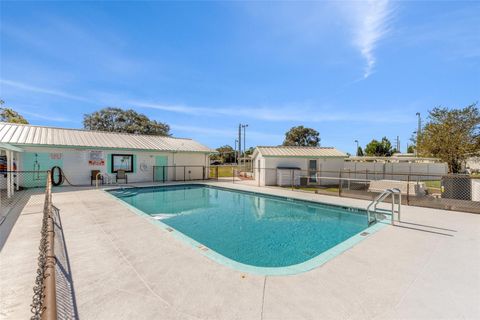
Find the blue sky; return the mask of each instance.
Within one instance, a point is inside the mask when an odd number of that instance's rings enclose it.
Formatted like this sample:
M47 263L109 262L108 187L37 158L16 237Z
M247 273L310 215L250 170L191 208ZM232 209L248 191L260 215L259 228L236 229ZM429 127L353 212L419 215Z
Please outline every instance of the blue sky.
M0 97L34 124L80 128L83 115L107 106L131 108L170 125L174 136L194 138L212 147L234 143L238 123L247 123L247 146L281 144L285 133L291 126L304 125L320 131L322 146L334 146L347 152L355 152L355 138L364 146L370 139L385 136L393 140L399 135L403 152L416 125L416 111L425 117L428 110L436 106L463 107L480 99L480 2L472 2L210 2L2 2L0 6Z

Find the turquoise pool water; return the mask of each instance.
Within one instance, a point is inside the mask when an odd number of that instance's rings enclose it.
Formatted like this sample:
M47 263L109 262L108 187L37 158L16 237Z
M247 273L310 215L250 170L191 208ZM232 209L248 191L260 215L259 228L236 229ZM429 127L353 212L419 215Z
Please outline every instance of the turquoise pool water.
M259 267L284 267L298 264L311 259L362 231L368 227L366 214L363 210L333 206L279 197L202 185L183 185L177 186L119 189L109 191L111 194L216 252L228 258L243 264Z

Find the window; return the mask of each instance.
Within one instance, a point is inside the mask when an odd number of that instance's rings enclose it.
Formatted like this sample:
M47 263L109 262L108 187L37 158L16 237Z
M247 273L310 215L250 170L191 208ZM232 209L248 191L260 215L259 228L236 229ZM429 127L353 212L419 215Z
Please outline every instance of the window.
M129 154L112 154L112 173L116 173L119 170L125 170L125 172L133 172L133 155Z
M317 172L317 160L309 160L308 164L309 178L309 182L312 183L316 183L317 181L316 170Z

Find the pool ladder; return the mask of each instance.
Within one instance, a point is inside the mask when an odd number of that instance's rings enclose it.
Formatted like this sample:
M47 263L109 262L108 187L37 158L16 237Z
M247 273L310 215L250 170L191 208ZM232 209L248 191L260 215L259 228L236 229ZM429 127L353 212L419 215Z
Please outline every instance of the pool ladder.
M380 194L368 205L367 209L368 223L369 225L377 221L377 213L384 213L391 214L391 224L394 225L394 214L397 213L398 217L398 221L400 221L401 203L401 191L397 188L393 188L391 189L386 189ZM390 195L392 199L391 206L391 210L379 209L378 210L377 205L389 197ZM396 202L395 200L399 200Z

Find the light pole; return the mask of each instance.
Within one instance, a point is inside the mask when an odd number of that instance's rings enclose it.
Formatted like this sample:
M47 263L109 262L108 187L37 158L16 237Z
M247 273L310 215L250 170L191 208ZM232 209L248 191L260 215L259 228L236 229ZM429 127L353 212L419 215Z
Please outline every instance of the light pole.
M244 129L243 134L244 150L243 161L244 159L244 170L246 170L246 150L247 152L246 145L246 129L248 126L248 124L244 124L243 126L242 124L243 131Z
M235 161L237 164L238 166L238 151L237 149L238 139L235 139L235 144L234 155Z
M241 149L242 144L241 143L241 132L242 124L239 124L238 129L238 154L237 165L240 165Z
M415 158L417 156L417 152L418 138L418 131L414 131L413 134L416 135L417 138L416 138L414 150L414 154Z
M353 141L356 143L356 153L355 151L356 156L359 156L358 152L359 146L359 141L357 140Z
M419 136L421 133L421 116L419 112L417 112L416 115L418 118L417 128L416 135L416 141L415 152L415 156L417 156L418 144L419 140Z

